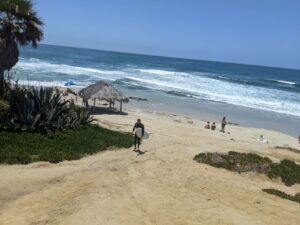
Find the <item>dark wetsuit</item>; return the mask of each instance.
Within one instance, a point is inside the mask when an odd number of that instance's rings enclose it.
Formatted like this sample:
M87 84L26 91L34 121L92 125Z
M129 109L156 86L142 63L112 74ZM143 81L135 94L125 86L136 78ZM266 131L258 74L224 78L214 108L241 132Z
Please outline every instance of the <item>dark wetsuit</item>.
M142 130L142 136L144 136L144 125L141 123L137 123L139 122L135 123L134 127L133 128L133 133L136 128L141 128ZM135 148L138 143L138 147L141 143L141 138L139 138L135 133L134 142Z
M225 133L225 127L227 123L226 119L223 119L221 123L221 128L222 126L221 132Z

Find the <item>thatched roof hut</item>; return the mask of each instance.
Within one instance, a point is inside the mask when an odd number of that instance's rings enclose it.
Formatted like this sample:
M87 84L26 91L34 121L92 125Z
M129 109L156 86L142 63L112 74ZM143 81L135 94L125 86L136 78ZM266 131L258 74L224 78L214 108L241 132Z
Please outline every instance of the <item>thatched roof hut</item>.
M104 81L99 81L94 84L90 85L87 87L79 91L79 96L83 98L83 100L87 102L90 99L95 99L109 101L107 102L112 103L116 101L120 102L120 110L122 110L122 103L125 102L125 103L129 102L129 98L128 98L123 94L112 86Z

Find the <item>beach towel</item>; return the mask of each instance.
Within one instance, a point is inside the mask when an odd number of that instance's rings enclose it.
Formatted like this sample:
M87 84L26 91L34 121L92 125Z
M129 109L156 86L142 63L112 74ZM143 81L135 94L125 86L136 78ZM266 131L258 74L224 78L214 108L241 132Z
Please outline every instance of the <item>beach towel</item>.
M261 135L258 139L258 142L265 144L268 144L268 140L266 139Z

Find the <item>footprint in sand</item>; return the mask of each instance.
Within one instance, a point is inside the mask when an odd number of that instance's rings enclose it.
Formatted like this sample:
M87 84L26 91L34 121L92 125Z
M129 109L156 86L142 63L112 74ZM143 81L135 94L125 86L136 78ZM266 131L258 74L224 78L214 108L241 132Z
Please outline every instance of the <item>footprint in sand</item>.
M157 167L158 167L161 162L160 160L148 160L144 162L143 165L140 165L138 170L135 168L131 166L132 167L128 167L128 174L130 177L137 178L143 175L144 176L151 176L151 177L155 175L155 171Z
M148 176L152 176L156 175L154 173L156 169L159 165L162 162L159 160L149 160L145 162L144 166L145 170L145 174Z
M133 167L128 167L128 174L131 178L132 177L136 178L141 176L141 174Z

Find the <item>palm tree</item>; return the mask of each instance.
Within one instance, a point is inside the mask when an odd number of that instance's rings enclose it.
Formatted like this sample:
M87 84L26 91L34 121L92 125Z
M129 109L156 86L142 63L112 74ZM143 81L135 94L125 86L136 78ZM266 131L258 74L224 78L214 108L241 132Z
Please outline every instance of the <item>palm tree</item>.
M18 45L22 46L31 44L30 45L35 48L37 47L37 43L43 38L43 32L42 27L43 23L34 10L33 5L30 0L0 0L0 95L3 90L4 78L4 71L9 70L17 63L19 55Z

